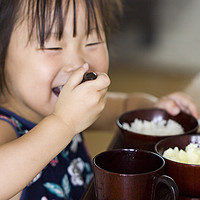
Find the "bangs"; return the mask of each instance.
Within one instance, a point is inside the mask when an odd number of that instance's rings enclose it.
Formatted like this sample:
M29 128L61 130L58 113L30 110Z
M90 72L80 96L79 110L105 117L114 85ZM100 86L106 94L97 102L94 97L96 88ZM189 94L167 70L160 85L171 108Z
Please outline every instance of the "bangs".
M85 4L86 12L86 19L86 23L87 37L90 33L91 27L95 27L98 37L101 38L99 28L99 23L103 24L102 17L103 15L101 7L102 0L79 0L79 2L76 0L27 0L27 9L29 33L29 41L33 35L35 31L37 37L38 43L39 41L41 47L43 47L45 42L51 36L53 29L56 35L56 39L61 40L63 35L65 22L66 22L67 15L70 3L72 3L73 9L73 37L76 37L77 33L77 7L80 2ZM99 19L101 20L97 20L97 14Z

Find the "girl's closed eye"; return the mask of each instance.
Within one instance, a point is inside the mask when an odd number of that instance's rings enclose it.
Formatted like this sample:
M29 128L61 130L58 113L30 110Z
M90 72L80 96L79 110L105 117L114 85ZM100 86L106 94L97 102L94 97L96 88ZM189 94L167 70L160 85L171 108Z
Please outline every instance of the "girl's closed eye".
M56 38L52 36L52 37L47 40L49 41L45 41L44 45L39 47L38 50L40 50L49 53L47 52L51 53L55 52L56 53L60 53L63 49L63 45L59 40L58 42Z
M101 32L99 37L98 33L97 35L96 28L92 28L90 33L87 37L86 41L86 45L84 46L89 47L95 47L103 43L104 43L104 41L102 37L104 34L102 33Z
M102 43L102 41L99 41L95 42L91 42L86 44L86 46L92 46L97 45Z
M55 46L56 47L53 46L51 47L41 47L37 50L39 50L45 53L45 54L52 55L59 55L63 52L63 48L58 46L59 47Z
M45 47L41 48L41 50L62 50L62 48L60 47Z
M104 42L101 38L97 38L99 37L95 34L91 34L87 39L85 47L86 46L87 47L96 48L100 45L104 43Z

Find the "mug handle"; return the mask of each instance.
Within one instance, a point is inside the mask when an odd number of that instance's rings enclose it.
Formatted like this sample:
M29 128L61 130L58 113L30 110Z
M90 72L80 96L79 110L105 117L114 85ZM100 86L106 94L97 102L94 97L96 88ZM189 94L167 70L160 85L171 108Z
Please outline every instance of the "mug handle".
M177 185L174 180L170 177L166 175L160 175L156 177L155 178L153 188L153 200L168 200L166 199L178 200L179 198L179 190Z

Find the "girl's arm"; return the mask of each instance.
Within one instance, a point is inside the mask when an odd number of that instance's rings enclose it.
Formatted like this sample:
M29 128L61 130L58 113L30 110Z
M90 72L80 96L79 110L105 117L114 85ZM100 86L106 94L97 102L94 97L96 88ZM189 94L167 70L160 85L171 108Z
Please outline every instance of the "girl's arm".
M167 110L170 114L174 115L178 114L181 110L193 115L194 117L198 118L198 109L191 97L184 93L180 92L176 92L162 97L158 99L156 97L146 93L134 93L130 94L124 93L113 93L109 92L107 96L107 102L105 108L100 117L100 118L90 127L94 129L107 130L112 130L117 127L116 126L116 120L119 116L121 114L124 112L131 110L143 108L156 107L161 108Z
M51 115L43 120L34 128L22 137L15 139L0 146L0 158L1 162L0 169L0 175L1 179L0 184L0 199L8 199L12 197L24 188L62 149L69 143L73 136L73 131L55 116ZM9 124L2 126L0 131L4 131L4 134L13 134L8 132Z
M3 144L11 141L17 139L17 135L12 126L7 122L3 120L0 120L0 124L1 130L2 133L6 133L8 134L0 134L0 145L2 145ZM21 192L19 192L19 193L10 199L11 200L20 200L21 194ZM0 199L2 199L1 195L0 194Z
M104 107L105 103L105 95L110 82L109 77L105 74L99 74L96 80L90 81L80 84L84 73L88 70L81 67L74 72L70 77L66 85L63 87L56 104L54 112L50 115L46 117L31 130L23 136L17 139L9 123L4 123L4 126L0 126L0 158L1 162L0 169L0 199L9 199L21 191L48 163L66 147L75 135L84 130L89 126L97 119Z
M107 100L105 108L101 115L98 119L90 128L104 130L112 130L117 127L116 126L116 120L118 116L124 112L135 109L153 107L157 99L155 96L145 93L131 93L131 94L116 92L108 92L107 95Z

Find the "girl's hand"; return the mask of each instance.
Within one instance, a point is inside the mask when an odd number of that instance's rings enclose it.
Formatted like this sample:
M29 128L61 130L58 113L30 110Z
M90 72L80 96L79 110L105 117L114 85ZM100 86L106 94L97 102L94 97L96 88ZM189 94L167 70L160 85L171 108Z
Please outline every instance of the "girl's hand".
M105 97L108 87L110 84L110 80L107 74L102 73L98 74L98 77L94 80L87 81L81 84L83 77L84 73L88 70L88 67L82 66L72 73L72 74L65 85L62 89L61 93L60 93L56 104L55 109L53 114L63 121L71 131L75 134L79 133L87 128L98 118L100 114L103 110L106 102L106 97Z
M170 114L175 115L176 115L181 111L183 111L194 116L196 118L198 118L198 110L195 104L189 96L184 93L180 92L176 92L169 95L165 96L161 98L155 103L155 107L163 108L163 109L167 110Z

